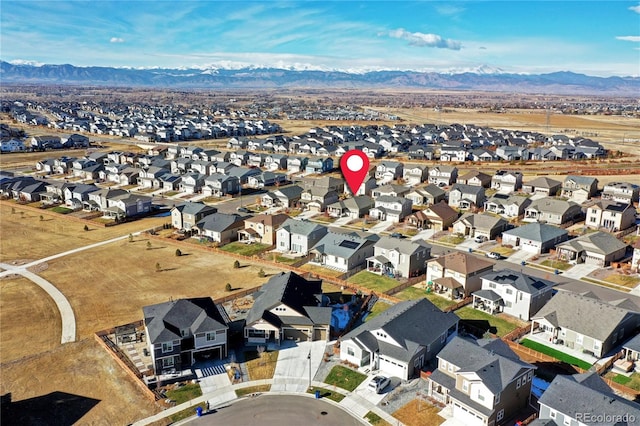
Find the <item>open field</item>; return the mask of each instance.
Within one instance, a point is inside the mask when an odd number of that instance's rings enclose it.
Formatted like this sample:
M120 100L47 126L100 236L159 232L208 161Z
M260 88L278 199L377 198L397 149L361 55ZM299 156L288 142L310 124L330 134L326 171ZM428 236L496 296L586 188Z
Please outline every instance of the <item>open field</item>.
M9 424L50 424L53 419L60 424L124 425L156 413L159 409L148 399L142 395L129 377L108 353L91 338L74 343L70 343L45 352L16 361L0 364L0 390L2 394L12 392L12 405L23 417L4 419ZM16 341L17 346L27 342Z
M233 269L233 258L207 252L166 241L153 240L149 250L146 241L139 237L136 242L131 243L125 240L50 261L48 269L40 274L55 285L69 300L75 312L78 324L78 337L86 337L99 330L141 319L143 306L180 298L209 296L215 299L226 295L225 286L229 282L236 291L261 285L269 278L258 278L258 272L262 266L255 266L242 262L242 268ZM264 267L267 276L280 271ZM181 248L183 256L175 257L175 248ZM158 263L160 271L155 270Z
M25 259L35 260L48 256L102 241L159 226L168 221L167 217L157 218L147 218L140 220L106 228L89 225L89 231L84 231L83 223L68 220L62 215L43 210L37 212L30 210L22 209L20 205L3 200L0 204L0 216L1 220L0 233L0 261L5 262L10 260ZM39 215L43 215L43 221L39 220ZM12 214L12 207L16 213ZM20 213L24 211L24 216Z
M408 426L428 425L433 426L437 426L444 423L445 419L439 416L438 413L441 409L425 401L416 399L411 401L392 414L393 416Z
M61 319L57 308L53 300L40 287L23 277L3 278L0 282L0 363L6 363L27 356L34 355L54 349L60 346ZM23 344L26 335L28 338L28 344Z

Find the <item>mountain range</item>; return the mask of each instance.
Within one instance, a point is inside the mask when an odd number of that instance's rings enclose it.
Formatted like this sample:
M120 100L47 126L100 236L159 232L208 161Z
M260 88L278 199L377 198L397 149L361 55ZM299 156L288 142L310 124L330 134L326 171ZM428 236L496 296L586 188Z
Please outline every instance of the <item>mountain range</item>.
M0 60L0 84L58 84L131 87L229 89L313 88L318 89L371 89L380 88L453 90L551 94L611 95L637 97L640 92L640 77L599 77L563 71L545 74L512 74L481 67L473 72L450 72L446 73L390 70L353 73L341 71L304 70L269 68L224 69L220 68L193 69L144 69L101 67L80 67L67 64L61 65L45 65L15 64Z

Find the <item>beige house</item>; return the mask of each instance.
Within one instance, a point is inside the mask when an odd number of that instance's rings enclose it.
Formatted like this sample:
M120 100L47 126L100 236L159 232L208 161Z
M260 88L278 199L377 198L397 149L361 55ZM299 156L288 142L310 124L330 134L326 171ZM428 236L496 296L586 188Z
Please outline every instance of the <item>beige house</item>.
M624 203L607 201L600 201L591 206L587 210L585 224L588 228L600 229L615 232L626 229L635 225L635 220L636 212L632 205Z
M260 215L244 220L245 228L238 231L238 237L239 241L253 242L253 241L264 244L275 245L276 241L276 230L290 217L285 214L277 214L273 215L269 214L260 214Z
M408 224L417 228L428 229L433 229L437 231L442 231L447 229L458 219L458 212L443 201L442 201L423 210L418 211L415 213L408 216L405 221Z
M431 287L435 293L445 297L456 298L463 298L469 296L474 292L481 289L482 285L481 277L486 274L491 272L495 263L491 261L462 252L454 252L429 261L427 264L426 279L427 287Z

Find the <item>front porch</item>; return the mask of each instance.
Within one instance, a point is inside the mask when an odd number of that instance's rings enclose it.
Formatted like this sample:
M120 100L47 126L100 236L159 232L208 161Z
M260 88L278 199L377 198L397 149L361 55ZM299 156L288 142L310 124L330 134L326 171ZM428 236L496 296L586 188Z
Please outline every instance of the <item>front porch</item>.
M395 278L397 274L394 265L385 257L381 255L377 256L366 258L367 266L367 271L380 275L388 276L392 278Z

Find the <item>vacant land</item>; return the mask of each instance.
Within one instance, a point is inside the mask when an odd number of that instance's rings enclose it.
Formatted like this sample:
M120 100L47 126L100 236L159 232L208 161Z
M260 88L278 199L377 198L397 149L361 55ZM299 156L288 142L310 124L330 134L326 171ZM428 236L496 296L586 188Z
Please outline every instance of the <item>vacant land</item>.
M10 391L18 413L7 419L3 417L3 423L14 424L51 424L54 419L56 424L124 425L153 414L159 410L149 399L145 398L131 380L109 354L92 339L85 339L75 343L70 343L42 353L19 360L0 364L0 392L4 394ZM19 340L13 344L26 346L26 340Z
M89 231L84 231L84 223L69 220L62 215L45 210L39 211L27 210L12 202L1 201L0 206L0 261L4 262L12 260L25 259L35 260L48 256L113 238L148 229L164 224L168 221L166 217L148 218L107 228L89 225ZM43 221L38 217L43 215Z
M407 426L420 425L424 425L437 426L444 423L445 419L439 416L438 413L441 409L425 401L414 399L392 414L392 415Z

